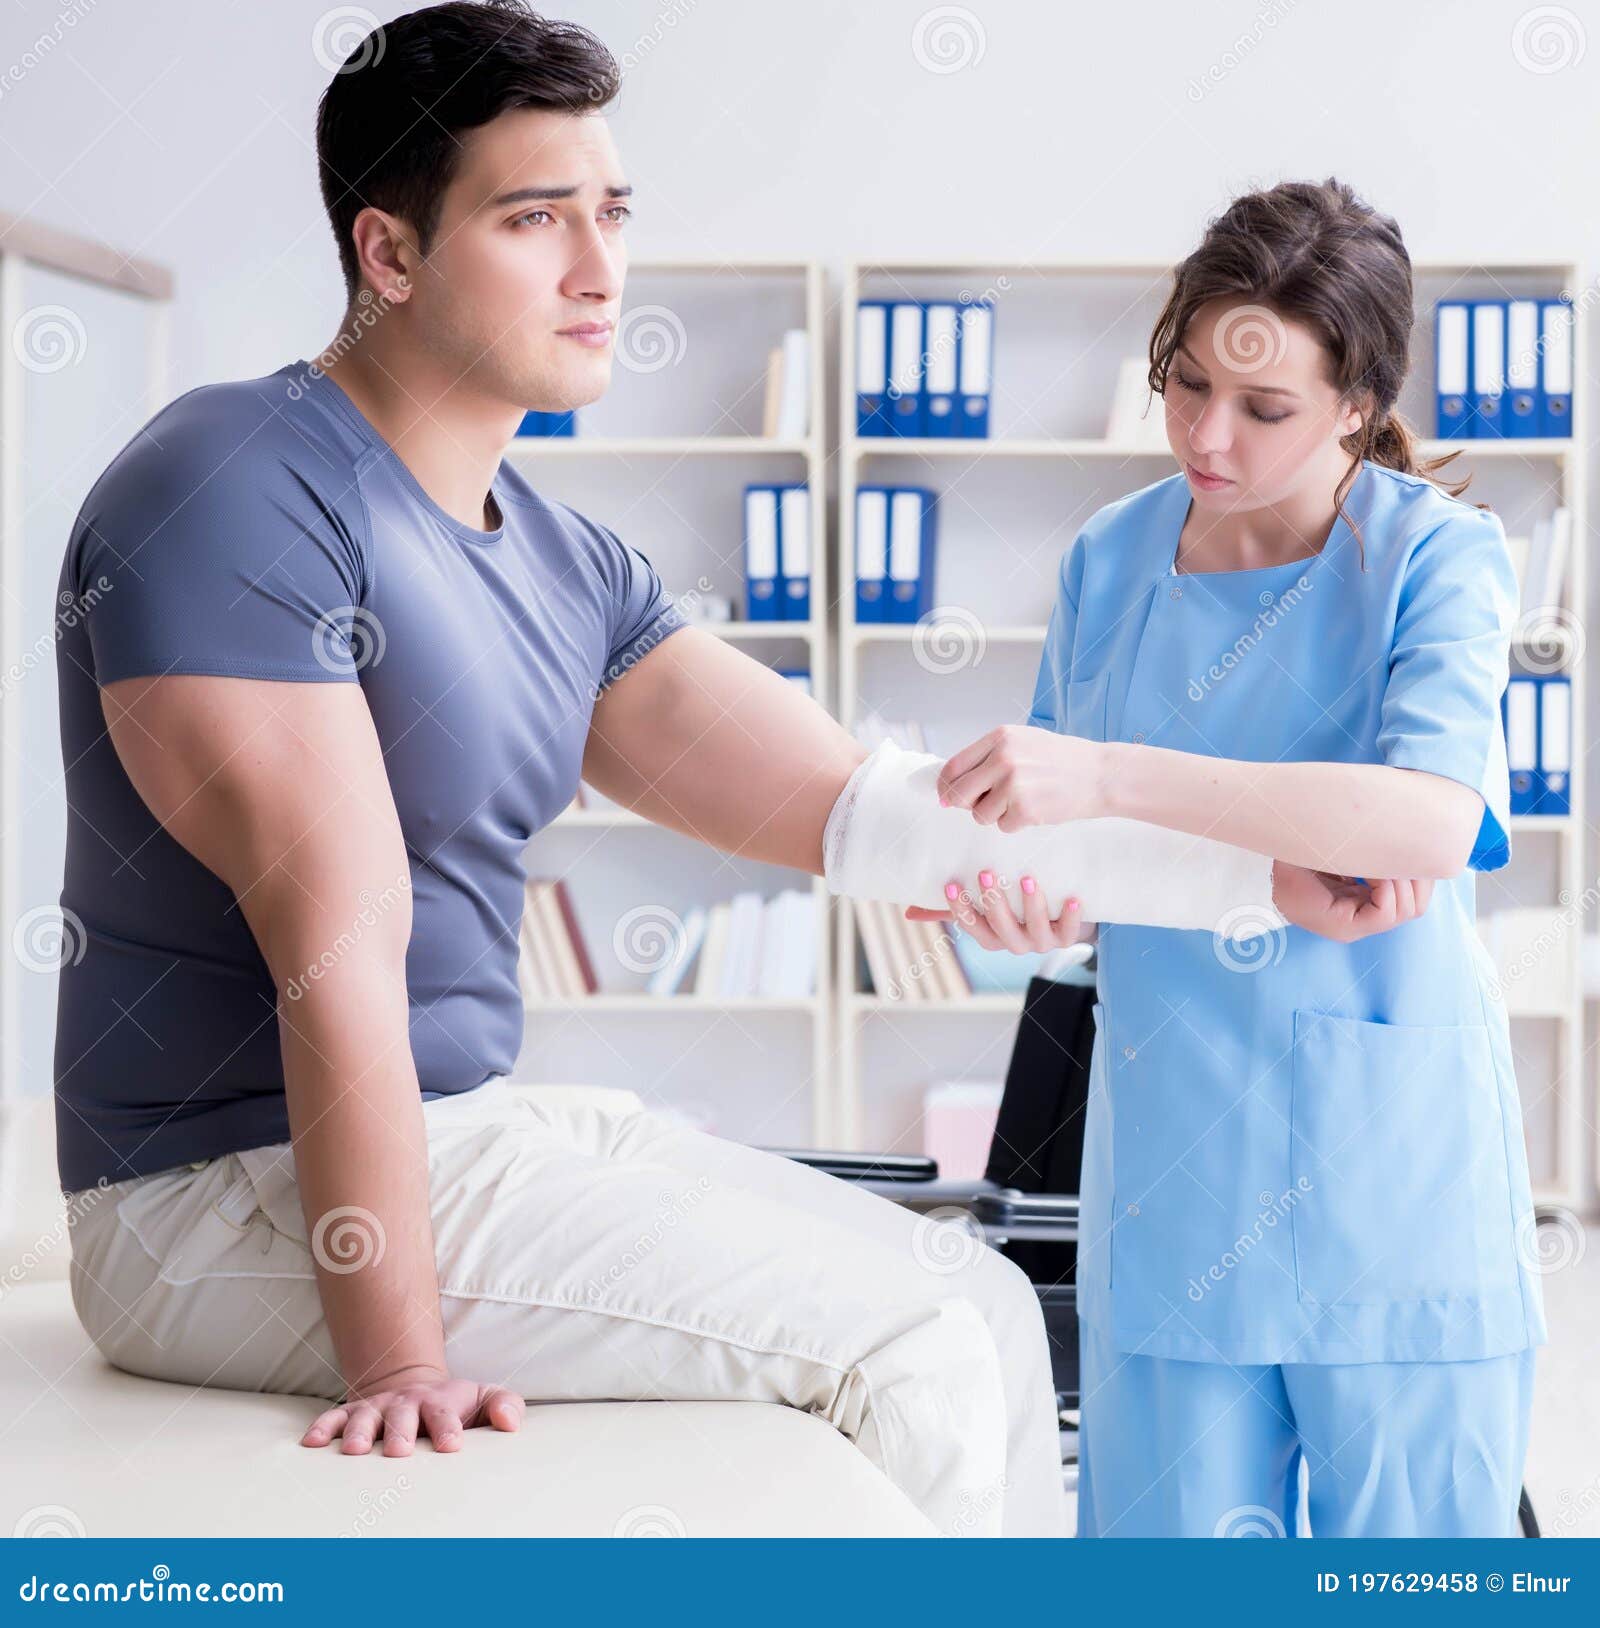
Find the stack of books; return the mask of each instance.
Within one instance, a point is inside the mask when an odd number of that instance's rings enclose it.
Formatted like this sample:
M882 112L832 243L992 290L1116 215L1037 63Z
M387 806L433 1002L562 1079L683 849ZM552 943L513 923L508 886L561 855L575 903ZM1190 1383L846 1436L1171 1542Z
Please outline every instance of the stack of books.
M579 999L597 992L599 986L584 939L564 883L558 879L530 879L526 890L520 936L518 976L524 1004L563 999Z
M815 992L817 912L811 892L793 888L765 900L752 890L738 893L729 901L692 909L686 918L675 954L651 978L650 993L665 995L676 993L693 969L695 996L708 999L806 999Z
M803 328L785 331L781 345L769 351L764 393L762 433L765 437L792 440L803 439L809 432L810 362L809 334Z
M739 893L730 901L691 909L680 924L663 912L663 923L671 927L669 941L647 987L650 994L670 997L685 987L693 971L693 994L707 999L808 998L815 990L817 913L811 892L795 888L765 899L753 891ZM583 998L599 993L599 982L564 881L536 877L528 882L520 933L519 983L525 1005Z
M1543 611L1550 619L1563 603L1572 536L1571 512L1563 506L1537 521L1531 538L1520 536L1508 537L1507 543L1520 588L1520 614L1525 617Z

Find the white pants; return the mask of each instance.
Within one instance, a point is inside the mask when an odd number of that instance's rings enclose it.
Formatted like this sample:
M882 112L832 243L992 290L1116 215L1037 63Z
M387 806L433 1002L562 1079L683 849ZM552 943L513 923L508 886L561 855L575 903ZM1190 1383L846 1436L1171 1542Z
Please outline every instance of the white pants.
M613 1103L547 1104L496 1079L458 1096L426 1102L433 1225L448 1369L458 1376L506 1385L533 1403L611 1399L737 1399L782 1403L820 1415L847 1436L947 1535L1065 1536L1057 1422L1042 1313L1025 1273L990 1249L889 1202L784 1159ZM172 1382L338 1399L345 1391L323 1314L288 1142L119 1182L73 1226L71 1284L78 1315L94 1344L117 1368Z

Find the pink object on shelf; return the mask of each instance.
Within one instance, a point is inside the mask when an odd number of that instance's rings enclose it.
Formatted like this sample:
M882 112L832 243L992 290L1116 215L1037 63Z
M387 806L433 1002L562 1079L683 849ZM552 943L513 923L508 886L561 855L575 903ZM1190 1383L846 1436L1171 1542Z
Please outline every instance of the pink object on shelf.
M923 1151L937 1160L941 1177L952 1179L975 1179L983 1177L995 1127L1003 1086L997 1082L950 1082L931 1085L923 1095Z

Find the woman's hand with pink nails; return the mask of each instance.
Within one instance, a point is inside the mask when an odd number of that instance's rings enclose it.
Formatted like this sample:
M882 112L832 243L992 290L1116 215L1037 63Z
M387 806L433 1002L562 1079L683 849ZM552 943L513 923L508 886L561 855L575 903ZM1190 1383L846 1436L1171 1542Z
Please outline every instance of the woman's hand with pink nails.
M1024 875L1020 884L1024 899L1024 912L1020 921L1011 907L1002 882L998 887L994 872L981 871L976 899L953 881L946 885L946 895L952 904L949 911L934 911L912 905L904 912L910 920L950 920L965 930L985 949L1006 949L1014 953L1037 953L1097 939L1097 924L1083 922L1078 899L1069 897L1056 919L1050 916L1046 896L1033 877Z

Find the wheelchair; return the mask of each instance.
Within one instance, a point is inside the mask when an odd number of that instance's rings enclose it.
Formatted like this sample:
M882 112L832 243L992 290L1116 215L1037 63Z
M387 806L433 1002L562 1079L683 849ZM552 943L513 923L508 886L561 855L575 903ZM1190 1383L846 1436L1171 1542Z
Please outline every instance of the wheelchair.
M922 1155L781 1148L769 1150L877 1193L918 1213L953 1211L1027 1272L1041 1303L1050 1349L1060 1427L1064 1487L1075 1492L1078 1480L1079 1377L1076 1296L1076 1248L1079 1232L1079 1186L1092 1045L1094 983L1083 956L1069 951L1063 976L1036 975L1029 981L1010 1058L984 1178L962 1181L940 1178L935 1160ZM1541 1536L1526 1485L1520 1491L1518 1522L1523 1537ZM1301 1519L1306 1506L1302 1481Z

